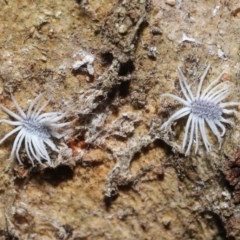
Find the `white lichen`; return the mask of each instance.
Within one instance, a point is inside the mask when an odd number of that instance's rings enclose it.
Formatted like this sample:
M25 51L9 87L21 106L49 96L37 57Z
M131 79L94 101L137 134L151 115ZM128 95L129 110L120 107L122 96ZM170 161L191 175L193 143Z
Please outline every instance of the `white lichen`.
M94 68L93 63L94 65L95 56L91 53L81 50L80 50L74 54L73 57L74 58L81 58L78 60L74 61L74 63L72 65L72 69L76 71L77 70L85 66L86 66L87 71L89 75L94 75Z

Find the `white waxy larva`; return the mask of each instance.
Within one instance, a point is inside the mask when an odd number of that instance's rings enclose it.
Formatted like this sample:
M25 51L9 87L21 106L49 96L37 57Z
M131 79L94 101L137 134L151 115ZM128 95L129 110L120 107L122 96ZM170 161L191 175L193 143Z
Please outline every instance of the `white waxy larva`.
M163 96L172 98L182 104L183 108L180 109L171 116L161 127L162 130L167 128L175 121L188 115L188 119L186 124L184 137L182 145L182 149L186 155L189 155L193 144L195 141L195 154L197 153L199 145L199 132L203 142L203 143L207 151L211 151L211 145L208 139L207 133L205 128L206 123L217 139L220 147L222 142L222 138L226 131L225 124L235 125L232 121L224 117L227 115L237 113L233 108L227 109L230 107L234 107L239 106L239 102L221 102L228 97L231 92L231 87L229 82L225 82L219 83L224 73L221 73L207 88L202 91L203 82L208 72L210 65L208 65L202 76L201 76L196 95L193 94L180 68L178 68L178 75L180 83L181 90L185 98L182 98L172 94L163 94Z
M51 160L47 150L47 147L56 152L58 152L58 148L53 141L52 138L59 138L64 137L65 133L59 134L58 129L63 127L69 125L69 122L59 123L66 115L66 114L59 112L40 113L44 110L48 103L48 102L40 107L40 101L42 98L43 94L39 94L32 102L28 109L27 114L22 110L13 96L12 95L12 100L19 114L13 112L7 108L1 105L2 110L12 118L16 121L12 121L7 119L1 119L0 123L6 123L13 126L17 126L13 130L8 133L0 140L0 145L8 138L14 134L18 133L17 134L14 141L10 156L11 160L15 156L20 164L22 164L19 153L24 141L24 146L28 157L31 161L32 165L35 165L36 162L42 165L44 161L51 165Z

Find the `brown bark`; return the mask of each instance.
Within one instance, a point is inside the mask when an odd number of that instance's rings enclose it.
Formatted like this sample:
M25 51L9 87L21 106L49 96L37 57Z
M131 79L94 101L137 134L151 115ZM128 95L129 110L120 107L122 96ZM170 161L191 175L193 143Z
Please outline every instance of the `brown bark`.
M11 92L24 109L39 92L46 92L46 98L52 98L49 109L58 109L69 112L68 120L73 121L71 134L66 138L58 156L52 155L54 166L39 166L31 167L25 160L25 166L19 166L17 162L7 161L11 148L13 137L0 147L1 172L0 235L2 239L138 239L184 240L240 239L239 190L240 167L239 158L239 112L236 117L236 127L228 129L222 148L218 150L217 143L208 154L202 145L198 154L185 157L180 147L186 121L180 121L171 128L175 131L167 133L160 130L161 125L178 107L173 100L161 98L161 93L172 92L181 95L175 68L180 66L193 89L197 88L198 81L207 63L211 63L212 68L207 77L206 84L214 79L223 70L229 73L223 76L235 86L236 92L229 98L238 99L239 83L239 42L240 6L238 1L212 0L214 1L125 0L39 1L10 1L6 0L1 2L0 22L2 26L0 40L1 45L0 88L1 103L11 109L13 106L9 98ZM2 136L11 128L1 125ZM217 142L209 131L211 142ZM1 119L6 117L1 113Z

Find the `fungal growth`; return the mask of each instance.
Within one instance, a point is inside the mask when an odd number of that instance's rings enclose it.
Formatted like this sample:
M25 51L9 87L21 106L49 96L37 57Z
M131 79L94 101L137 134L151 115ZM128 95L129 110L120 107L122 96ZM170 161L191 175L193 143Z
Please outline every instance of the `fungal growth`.
M19 152L23 144L28 157L31 161L32 165L35 165L36 162L40 164L44 162L51 164L51 160L47 151L47 147L53 151L58 152L58 148L52 140L53 137L59 139L65 135L65 133L59 133L58 129L69 125L69 122L59 123L66 115L65 113L57 112L41 113L48 104L49 102L48 100L44 105L40 106L40 102L44 94L39 94L32 102L29 107L27 113L22 110L13 96L11 96L13 102L19 114L13 112L7 108L1 105L2 110L12 118L15 120L1 119L0 123L6 123L16 127L8 133L0 140L0 145L8 138L17 132L10 155L10 159L13 159L15 155L19 163L22 164Z
M186 81L186 79L180 68L177 69L181 90L185 98L182 98L172 94L163 94L164 97L170 97L182 104L184 106L172 115L161 127L162 130L170 127L173 122L188 115L182 146L183 151L185 151L185 155L189 155L193 144L195 141L195 154L197 153L199 145L199 131L205 147L208 152L211 150L211 145L207 136L206 123L217 139L219 144L219 148L221 148L222 138L226 131L225 124L235 125L231 120L224 117L224 115L230 115L237 112L232 107L240 106L238 102L223 102L223 100L227 98L231 92L231 87L228 81L219 83L224 73L222 73L212 82L209 85L206 89L202 90L203 82L208 72L210 66L209 64L201 77L196 94L194 95Z

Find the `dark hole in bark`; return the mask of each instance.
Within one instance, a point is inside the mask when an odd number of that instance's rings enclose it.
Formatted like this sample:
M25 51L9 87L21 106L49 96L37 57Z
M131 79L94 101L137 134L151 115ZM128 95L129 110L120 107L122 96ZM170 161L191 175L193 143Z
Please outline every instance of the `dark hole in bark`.
M44 180L48 181L51 184L55 186L66 180L74 178L73 177L73 169L70 167L66 165L61 165L55 168L48 168L44 170L43 175Z
M114 57L112 53L110 52L105 52L101 54L102 65L108 65L112 64L113 59Z
M119 95L122 97L126 97L129 93L130 81L124 81L123 83L122 81L119 87Z
M227 236L227 233L223 222L219 215L211 211L204 211L202 214L202 215L208 222L208 226L214 225L215 224L218 229L218 238L219 236L224 240L234 240L234 238L230 237Z
M120 76L125 76L132 73L135 69L135 68L134 64L132 60L128 60L127 62L123 63L120 64L120 66L118 74Z

